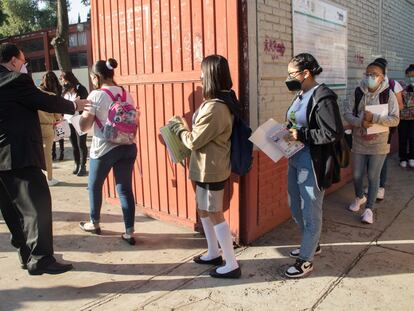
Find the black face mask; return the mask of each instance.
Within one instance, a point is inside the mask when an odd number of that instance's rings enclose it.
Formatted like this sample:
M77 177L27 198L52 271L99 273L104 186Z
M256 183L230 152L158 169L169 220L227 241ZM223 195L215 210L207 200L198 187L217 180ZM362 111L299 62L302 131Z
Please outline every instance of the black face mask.
M288 78L285 82L287 87L289 90L290 91L297 91L301 90L302 84L304 80L302 81L297 80L299 79L293 78Z

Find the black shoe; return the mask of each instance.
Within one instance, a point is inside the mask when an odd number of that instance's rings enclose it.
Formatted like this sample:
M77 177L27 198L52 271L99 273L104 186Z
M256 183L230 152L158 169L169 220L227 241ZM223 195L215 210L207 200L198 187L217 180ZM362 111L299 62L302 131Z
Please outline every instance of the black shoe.
M80 168L80 164L75 164L74 170L71 172L75 175L77 175L78 171L79 173Z
M80 167L77 173L75 174L80 177L83 176L87 176L86 166L84 165L80 166Z
M136 243L135 239L133 239L135 238L131 236L130 238L125 237L123 233L121 236L122 240L126 241L127 243L131 245L135 245Z
M223 260L221 256L215 258L210 260L205 260L201 259L201 255L194 257L193 260L195 263L200 264L211 265L218 266L223 264Z
M229 272L223 274L217 272L217 268L215 268L209 272L210 276L216 278L229 278L233 279L240 278L241 276L241 271L240 267L237 268Z
M29 275L41 275L45 273L46 274L59 274L64 273L73 269L73 265L71 264L64 264L57 262L55 262L45 267L36 269L34 270L28 270Z
M60 152L59 161L63 161L64 159L64 152L62 151Z

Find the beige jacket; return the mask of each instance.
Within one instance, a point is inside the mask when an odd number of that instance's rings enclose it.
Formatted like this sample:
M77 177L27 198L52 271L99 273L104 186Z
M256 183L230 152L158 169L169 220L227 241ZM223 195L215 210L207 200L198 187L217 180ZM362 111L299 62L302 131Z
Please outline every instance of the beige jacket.
M41 111L39 110L38 112L42 135L43 138L54 136L54 128L53 126L56 121L61 119L63 117L59 114L52 113ZM42 91L48 94L54 94L55 93L47 92L43 90Z
M180 134L183 144L192 151L190 161L189 178L194 181L205 182L220 182L225 180L231 175L230 152L231 145L230 138L232 131L233 117L227 106L223 103L216 100L209 100L204 102L194 114L193 118L192 131L184 131Z

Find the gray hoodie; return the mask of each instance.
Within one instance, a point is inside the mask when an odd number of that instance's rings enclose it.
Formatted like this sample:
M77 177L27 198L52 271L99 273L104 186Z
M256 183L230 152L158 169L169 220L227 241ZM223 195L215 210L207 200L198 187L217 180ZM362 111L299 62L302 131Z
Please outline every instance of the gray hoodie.
M372 155L381 154L388 154L390 151L390 145L387 143L388 139L389 131L381 133L367 135L367 130L361 126L362 124L365 106L370 105L376 105L380 104L379 99L379 94L389 86L387 80L383 81L378 89L374 93L369 92L364 80L360 82L360 87L364 94L358 106L358 114L356 117L353 112L355 103L355 95L345 109L344 116L345 120L353 127L352 132L353 141L352 148L352 152L362 154ZM388 105L388 116L381 116L378 114L373 114L373 123L382 125L388 127L394 127L398 125L399 121L399 112L397 99L392 91L390 91Z

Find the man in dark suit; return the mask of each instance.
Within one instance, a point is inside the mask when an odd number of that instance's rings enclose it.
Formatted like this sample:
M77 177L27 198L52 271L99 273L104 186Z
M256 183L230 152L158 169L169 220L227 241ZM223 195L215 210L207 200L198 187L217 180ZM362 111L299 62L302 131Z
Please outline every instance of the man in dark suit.
M41 170L45 168L45 163L42 144L42 138L37 110L50 112L74 114L76 110L82 110L89 101L83 100L68 101L60 97L49 95L39 90L34 84L31 78L27 73L24 54L13 44L5 43L0 45L0 208L6 223L11 233L11 244L18 249L18 253L23 269L27 269L30 275L37 275L45 273L54 274L62 273L73 269L72 265L58 263L53 255L53 246L51 200L50 193L46 179Z

